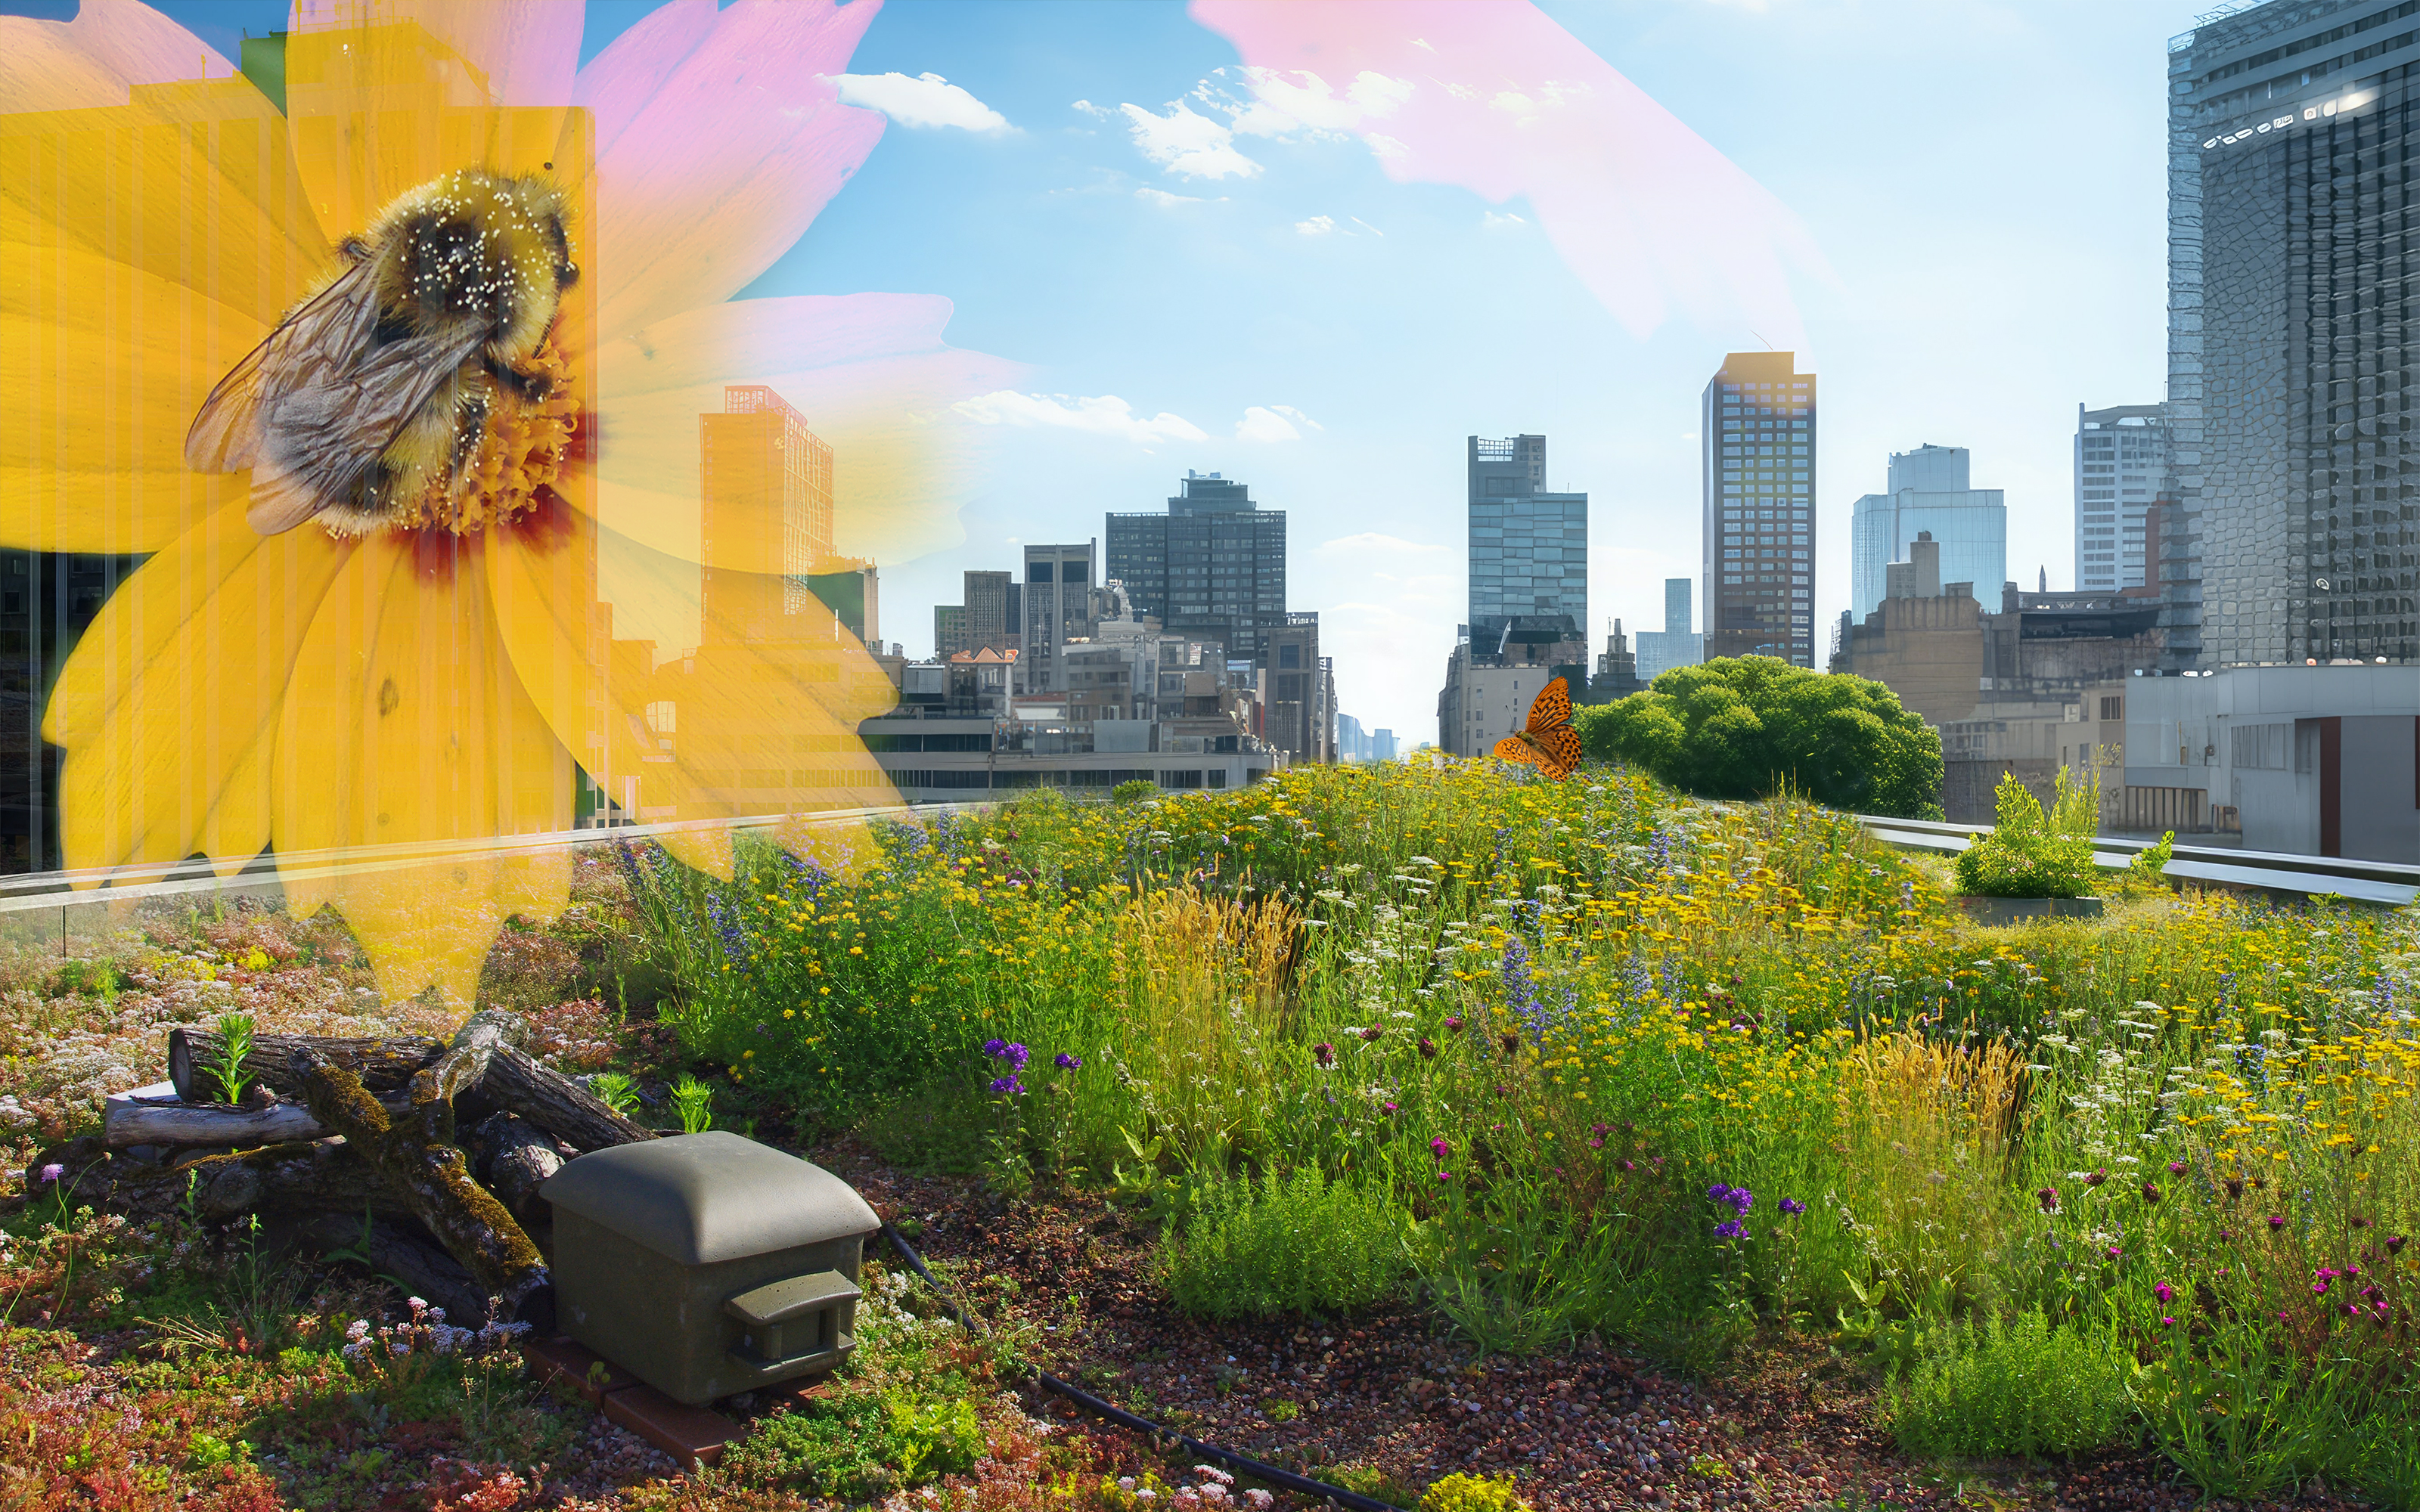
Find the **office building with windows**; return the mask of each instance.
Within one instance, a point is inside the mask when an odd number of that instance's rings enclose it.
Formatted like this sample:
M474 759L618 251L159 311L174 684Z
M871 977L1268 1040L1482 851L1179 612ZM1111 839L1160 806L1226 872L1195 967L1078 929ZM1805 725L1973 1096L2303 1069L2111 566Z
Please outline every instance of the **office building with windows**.
M1546 644L1583 639L1587 630L1588 495L1584 492L1554 492L1546 487L1546 439L1537 434L1505 439L1467 438L1468 574L1468 638L1476 656L1501 655L1512 640Z
M1069 639L1089 638L1093 617L1094 542L1081 544L1025 545L1020 654L1016 664L1016 692L1028 694L1065 691L1063 652Z
M1817 457L1818 392L1814 374L1795 371L1793 352L1730 353L1701 394L1702 567L1706 601L1705 656L1775 656L1805 668L1814 666L1812 569L1816 539L1812 487Z
M1157 618L1169 633L1223 647L1229 659L1264 662L1264 636L1286 624L1287 514L1258 507L1243 481L1188 471L1163 513L1109 514L1106 523L1106 577L1124 582L1137 613Z
M1692 632L1692 579L1677 578L1666 579L1664 628L1659 631L1638 631L1633 638L1636 648L1637 678L1642 686L1651 684L1657 675L1675 667L1696 665L1703 659L1703 635Z
M1887 566L1907 559L1911 544L1923 534L1938 544L1943 580L1969 582L1978 596L1995 602L2007 580L2007 518L2003 490L1971 488L1968 450L1925 444L1908 453L1892 454L1887 464L1885 492L1859 497L1854 507L1852 525L1852 613L1859 620L1878 608L1885 594Z
M2102 594L2158 588L2146 550L2152 505L2168 495L2173 456L2165 405L2153 405L2088 409L2080 405L2074 449L2074 542L2076 592Z
M2170 350L2168 401L2176 507L2159 526L2162 608L2171 665L2184 669L2413 656L2420 647L2420 615L2415 613L2415 505L2420 505L2420 431L2406 431L2420 408L2420 327L2404 319L2405 266L2420 249L2420 224L2407 214L2406 163L2420 119L2412 69L2420 61L2420 7L2408 0L2276 0L2212 18L2169 44Z

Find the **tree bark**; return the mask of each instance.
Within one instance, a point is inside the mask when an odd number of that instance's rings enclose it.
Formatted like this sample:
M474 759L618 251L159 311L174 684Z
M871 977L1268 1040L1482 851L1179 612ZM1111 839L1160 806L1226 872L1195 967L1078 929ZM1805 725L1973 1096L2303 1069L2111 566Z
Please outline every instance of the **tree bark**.
M104 1101L104 1139L112 1150L145 1146L191 1147L232 1146L245 1148L320 1139L333 1133L319 1124L304 1105L283 1103L256 1110L149 1102L113 1097Z
M416 1072L436 1060L447 1048L446 1041L419 1037L370 1039L263 1034L254 1039L245 1068L257 1082L284 1094L298 1094L302 1086L292 1068L293 1050L306 1043L353 1073L373 1092L399 1092ZM217 1102L220 1090L214 1073L224 1055L224 1041L214 1029L194 1026L172 1028L169 1037L169 1075L178 1096L187 1103L200 1103Z
M474 1014L445 1056L412 1078L410 1107L392 1118L352 1073L306 1044L294 1051L295 1070L314 1118L338 1131L399 1194L410 1210L453 1257L464 1265L484 1295L495 1298L501 1317L517 1319L551 1304L548 1272L542 1257L509 1211L470 1176L463 1152L454 1143L449 1091L475 1085L502 1037L505 1015Z
M325 1141L279 1144L242 1152L206 1155L169 1166L116 1153L70 1165L61 1179L70 1184L71 1205L85 1203L138 1218L167 1218L188 1212L206 1220L222 1220L250 1212L350 1213L356 1222L365 1210L391 1213L409 1211L398 1194L347 1143Z
M408 1293L446 1310L449 1322L469 1327L484 1319L488 1302L471 1273L450 1256L416 1240L393 1222L373 1222L365 1236L360 1218L331 1214L311 1220L301 1227L302 1236L325 1251L346 1251L374 1273L400 1284Z
M506 1047L493 1054L479 1089L494 1103L583 1151L658 1137L655 1132L614 1111L581 1084L550 1069L517 1048Z
M552 1136L511 1113L498 1113L473 1130L475 1167L487 1186L525 1227L540 1221L551 1221L551 1207L538 1196L538 1187L562 1167L564 1161Z

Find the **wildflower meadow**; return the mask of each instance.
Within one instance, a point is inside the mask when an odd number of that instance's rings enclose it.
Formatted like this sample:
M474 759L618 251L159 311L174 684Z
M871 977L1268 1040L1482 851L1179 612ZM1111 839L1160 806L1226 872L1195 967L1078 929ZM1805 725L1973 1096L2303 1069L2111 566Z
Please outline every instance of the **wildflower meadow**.
M1978 931L1946 898L1947 868L1875 846L1849 817L1799 801L1696 802L1633 772L1591 769L1561 784L1481 763L1297 770L1242 792L1083 807L1047 797L887 831L880 864L847 885L767 847L721 885L640 846L619 856L679 986L660 1013L688 1057L720 1071L731 1118L775 1110L980 1174L1012 1196L1074 1185L1115 1189L1160 1222L1169 1294L1203 1316L1351 1310L1412 1298L1478 1349L1516 1353L1620 1337L1706 1369L1773 1336L1811 1335L1865 1354L1886 1378L1878 1411L1911 1451L1947 1456L2060 1453L2149 1441L2206 1491L2257 1499L2322 1476L2394 1506L2420 1498L2413 1318L2420 1172L2414 919L2374 908L2169 892L2133 877L2104 920Z

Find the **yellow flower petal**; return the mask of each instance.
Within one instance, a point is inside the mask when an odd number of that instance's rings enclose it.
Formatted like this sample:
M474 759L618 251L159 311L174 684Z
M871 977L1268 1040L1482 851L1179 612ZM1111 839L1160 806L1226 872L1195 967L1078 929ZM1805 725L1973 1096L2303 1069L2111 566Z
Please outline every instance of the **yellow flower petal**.
M289 904L304 917L333 903L370 953L384 993L407 997L432 982L455 1003L470 1004L489 945L513 912L550 920L568 900L569 855L505 856L475 843L486 837L567 828L571 798L570 765L498 645L478 536L432 541L374 535L355 548L322 604L290 679L271 765L274 837L281 857L324 849L385 847L410 862L387 870L376 849L334 874L288 876Z
M349 550L317 530L262 538L246 524L239 496L136 570L86 629L60 674L44 717L43 738L67 749L61 776L61 841L67 866L75 869L171 863L193 853L207 818L237 791L240 776L256 788L262 774L255 751L271 730L291 667L318 604ZM237 867L260 849L261 825L235 824L200 849ZM248 850L227 851L246 836L254 839Z

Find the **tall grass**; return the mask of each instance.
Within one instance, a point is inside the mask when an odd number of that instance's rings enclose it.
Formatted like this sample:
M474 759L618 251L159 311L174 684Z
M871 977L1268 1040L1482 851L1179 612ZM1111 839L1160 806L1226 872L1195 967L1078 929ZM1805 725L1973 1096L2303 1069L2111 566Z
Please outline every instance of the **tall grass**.
M717 885L640 851L626 863L659 924L681 990L668 1012L690 1054L730 1082L736 1105L840 1124L865 1106L955 1108L985 1098L1025 1131L1034 1176L1207 1195L1310 1179L1392 1211L1427 1299L1489 1348L1533 1349L1595 1330L1716 1350L1771 1327L1833 1331L1913 1365L1956 1332L1966 1363L1906 1380L1946 1404L2006 1362L2090 1347L2131 1356L2136 1417L2207 1487L2298 1473L2319 1424L2373 1445L2331 1472L2382 1488L2408 1483L2392 1425L2415 1384L2413 1227L2420 1227L2420 1034L2414 1031L2414 920L2344 905L2286 907L2223 897L2131 898L2100 921L1979 931L1948 905L1931 866L1877 847L1849 819L1785 796L1752 806L1694 802L1619 770L1553 783L1477 763L1293 771L1241 792L1089 809L1047 797L876 835L876 859L850 881L743 844L735 883ZM991 1039L1082 1060L1019 1093L988 1094Z

